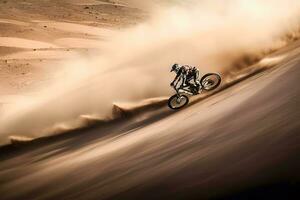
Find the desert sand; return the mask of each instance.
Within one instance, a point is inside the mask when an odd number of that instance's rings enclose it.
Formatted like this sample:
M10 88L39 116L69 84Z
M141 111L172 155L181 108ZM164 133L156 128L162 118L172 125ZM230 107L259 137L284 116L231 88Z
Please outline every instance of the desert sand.
M0 94L2 99L8 95L22 95L40 87L52 77L50 66L59 68L59 61L63 59L72 57L78 53L83 53L90 49L99 48L99 44L112 32L121 28L130 26L142 20L145 16L141 10L124 5L117 1L78 1L74 0L56 1L44 1L41 7L39 1L24 1L10 0L10 1L0 1L0 69Z

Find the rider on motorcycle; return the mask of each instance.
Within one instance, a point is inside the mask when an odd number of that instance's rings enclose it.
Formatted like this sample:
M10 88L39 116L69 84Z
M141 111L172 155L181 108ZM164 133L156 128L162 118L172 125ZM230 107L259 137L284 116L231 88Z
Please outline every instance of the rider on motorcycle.
M179 64L174 64L171 69L171 73L172 72L174 71L176 74L176 76L174 80L172 81L171 86L175 86L175 82L177 82L176 85L180 80L181 77L182 79L181 86L185 87L188 86L190 87L193 94L198 94L200 85L198 78L199 78L199 70L195 67L190 66L188 65L184 65L180 66Z

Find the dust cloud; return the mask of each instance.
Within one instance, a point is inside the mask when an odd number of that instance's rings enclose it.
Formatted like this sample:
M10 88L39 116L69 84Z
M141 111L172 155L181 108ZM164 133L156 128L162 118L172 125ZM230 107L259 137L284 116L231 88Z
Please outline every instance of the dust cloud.
M284 35L298 30L298 17L300 2L296 0L254 0L250 1L236 0L230 0L176 1L169 1L162 3L153 0L142 3L138 1L133 1L137 6L150 12L150 17L147 21L130 28L112 33L108 41L101 45L98 52L93 52L88 55L79 55L74 59L66 61L61 71L57 72L57 77L51 85L46 86L44 90L33 94L25 100L18 102L14 107L1 114L0 143L6 143L9 136L18 135L34 138L57 133L82 126L82 121L79 116L85 115L94 116L100 119L112 119L112 108L114 103L131 102L138 102L145 99L171 95L172 91L169 84L174 75L169 73L170 67L173 63L187 64L197 66L202 73L211 72L218 72L225 75L232 69L234 63L244 55L259 55L271 49L276 49L285 45L286 41L282 39Z

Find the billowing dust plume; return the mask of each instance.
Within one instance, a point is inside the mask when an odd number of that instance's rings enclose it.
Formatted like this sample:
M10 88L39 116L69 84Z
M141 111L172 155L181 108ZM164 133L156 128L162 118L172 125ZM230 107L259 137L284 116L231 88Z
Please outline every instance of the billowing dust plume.
M66 130L82 126L79 116L86 115L102 118L112 118L112 107L114 103L123 102L138 102L144 99L171 95L172 91L169 84L174 75L169 73L170 67L173 63L187 64L197 66L202 73L209 72L218 72L224 75L232 69L234 63L244 55L258 55L271 49L278 48L285 44L281 37L285 34L297 30L300 2L296 0L230 0L176 1L171 1L161 4L153 0L136 6L149 9L151 16L149 20L130 28L112 34L108 41L100 47L100 51L88 56L79 56L72 61L66 62L54 83L26 100L22 100L11 109L1 115L0 139L1 143L5 142L10 135L21 135L29 137L39 137L55 133L59 129Z

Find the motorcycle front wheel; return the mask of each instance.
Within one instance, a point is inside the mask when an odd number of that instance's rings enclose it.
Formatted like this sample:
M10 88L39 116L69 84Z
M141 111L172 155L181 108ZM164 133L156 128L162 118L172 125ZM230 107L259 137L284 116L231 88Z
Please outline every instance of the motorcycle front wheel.
M188 104L189 103L189 99L186 95L182 95L178 96L179 95L173 95L173 96L169 98L168 102L168 106L172 109L177 110L182 108Z
M216 89L221 83L221 76L219 74L213 73L209 73L205 75L204 75L200 81L201 85L202 85L202 89L207 90L205 91L210 91Z

